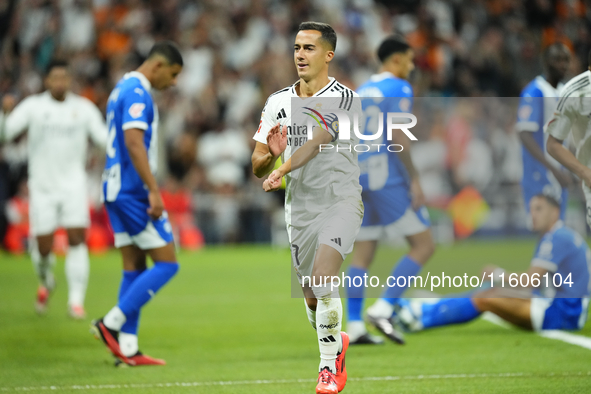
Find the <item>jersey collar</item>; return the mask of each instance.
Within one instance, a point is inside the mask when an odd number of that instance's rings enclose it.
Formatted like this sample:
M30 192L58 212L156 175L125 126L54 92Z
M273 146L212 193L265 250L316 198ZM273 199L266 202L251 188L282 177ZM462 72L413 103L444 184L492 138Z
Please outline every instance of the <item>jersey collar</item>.
M336 83L336 81L334 77L329 77L329 82L322 88L311 97L317 97L324 93L326 91ZM301 82L298 80L293 84L291 88L291 92L294 97L299 97L295 89L299 84Z
M537 75L536 80L539 85L543 85L545 89L547 89L551 92L555 93L554 97L559 97L558 93L562 88L565 85L561 82L560 81L555 89L542 75Z
M391 78L400 79L395 76L395 75L388 71L384 71L378 74L375 74L370 77L371 81L376 82L383 80L387 78Z
M560 228L564 226L564 222L562 220L558 220L552 227L549 232L549 233L553 233L554 232Z
M125 79L132 78L137 78L145 89L149 92L151 91L151 84L144 74L141 73L137 71L133 71L126 73L124 76Z

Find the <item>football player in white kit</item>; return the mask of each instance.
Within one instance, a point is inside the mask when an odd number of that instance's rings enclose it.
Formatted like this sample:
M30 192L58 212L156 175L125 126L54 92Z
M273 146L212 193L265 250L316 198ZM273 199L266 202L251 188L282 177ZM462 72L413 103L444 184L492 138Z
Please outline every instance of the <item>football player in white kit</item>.
M563 87L553 115L545 127L545 132L549 134L546 146L547 151L551 156L577 176L583 181L582 187L586 198L586 214L587 222L591 227L591 66L588 70L574 77ZM576 148L576 155L562 145L571 132ZM591 51L588 60L591 65Z
M351 251L363 217L363 208L356 151L351 148L356 140L339 140L339 131L334 118L328 117L329 122L320 122L323 127L314 127L312 133L299 123L303 107L324 121L319 109L328 110L334 101L334 110L361 114L361 104L358 95L328 76L328 66L333 57L336 44L336 32L325 23L303 22L299 27L294 46L294 59L299 77L295 84L271 95L264 108L259 128L254 137L257 142L252 158L253 171L260 178L270 173L278 157L282 156L284 164L271 173L263 185L264 191L273 191L280 188L282 177L286 177L286 198L285 202L287 229L292 251L292 262L303 290L308 318L317 333L321 359L316 393L338 393L345 387L347 376L344 359L349 342L347 334L341 331L342 309L338 288L333 289L330 282L322 284L320 278L338 275L344 258ZM299 103L292 108L292 99Z
M32 237L31 256L40 284L37 292L36 309L39 314L45 313L49 296L55 285L52 269L55 263L55 256L51 253L54 233L59 226L66 229L69 245L66 257L65 268L69 291L68 302L68 311L71 317L82 320L85 316L84 303L89 273L88 250L85 241L85 231L89 224L89 213L85 166L89 136L96 145L105 148L108 132L102 114L92 102L69 91L71 82L67 62L54 60L48 67L45 81L46 91L26 98L14 108L15 100L12 96L4 96L0 116L0 141L10 141L26 131L28 140L28 182L30 197L29 217Z

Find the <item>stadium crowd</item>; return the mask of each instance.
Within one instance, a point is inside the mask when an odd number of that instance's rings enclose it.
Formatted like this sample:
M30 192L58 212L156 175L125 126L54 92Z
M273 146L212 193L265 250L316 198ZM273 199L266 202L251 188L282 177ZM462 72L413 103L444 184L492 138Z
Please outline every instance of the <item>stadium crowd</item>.
M415 51L417 67L411 78L416 97L518 97L521 89L542 70L540 55L545 46L560 40L573 52L567 80L585 69L591 44L591 12L582 0L446 0L400 1L374 0L315 0L303 1L255 0L2 0L0 4L0 97L10 92L20 99L43 90L43 73L52 58L68 58L74 78L74 91L92 100L104 111L109 92L125 72L137 68L155 41L171 38L181 46L185 65L176 89L155 95L161 115L161 180L166 190L165 198L179 208L177 232L188 246L197 247L204 242L262 242L274 239L272 222L282 199L259 192L261 181L252 176L249 158L265 97L297 80L291 46L299 22L307 20L325 21L335 27L338 37L337 49L330 73L353 90L377 69L375 50L384 37L395 32L404 35ZM470 124L471 109L458 100L454 110L436 112L430 127L421 129L415 153L418 168L425 176L425 192L433 205L443 205L465 185L474 185L493 206L519 205L520 145L512 124L514 116L492 126ZM0 236L5 232L7 222L27 222L19 201L26 200L26 189L22 184L27 154L22 142L5 146L0 153ZM97 210L95 222L101 221L98 187L103 164L102 153L97 150L88 165L92 188L89 192Z

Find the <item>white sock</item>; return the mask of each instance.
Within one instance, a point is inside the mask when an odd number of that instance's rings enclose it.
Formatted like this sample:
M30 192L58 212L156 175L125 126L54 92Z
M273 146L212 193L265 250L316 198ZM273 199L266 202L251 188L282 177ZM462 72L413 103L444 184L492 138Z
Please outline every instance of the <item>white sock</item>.
M385 318L389 319L392 315L394 311L394 306L383 299L378 299L370 308L369 306L367 313L374 317L378 317Z
M126 317L123 313L118 306L114 306L105 316L103 320L104 325L108 328L116 331L120 331L122 326L126 321Z
M319 371L327 366L331 372L336 373L335 364L337 353L342 349L341 338L342 305L338 291L338 287L331 291L330 284L327 286L315 286L312 289L318 301L316 312L316 323L321 359L319 367Z
M85 244L81 244L74 246L70 246L67 253L65 263L65 270L68 283L69 292L68 303L71 306L76 305L83 306L87 287L90 267L89 262L88 249Z
M363 335L367 333L367 330L364 322L362 321L348 321L346 326L347 330L347 334L349 335L351 341L355 341L356 340Z
M121 351L127 358L134 355L139 351L138 344L138 339L137 335L123 332L120 332L118 339Z
M316 330L316 311L309 308L305 298L304 297L304 301L305 303L307 316L313 328Z
M53 273L53 268L55 265L55 257L53 253L49 253L47 256L43 257L39 252L36 242L34 242L31 249L31 259L36 273L38 277L41 284L45 287L52 291L55 285L55 281Z

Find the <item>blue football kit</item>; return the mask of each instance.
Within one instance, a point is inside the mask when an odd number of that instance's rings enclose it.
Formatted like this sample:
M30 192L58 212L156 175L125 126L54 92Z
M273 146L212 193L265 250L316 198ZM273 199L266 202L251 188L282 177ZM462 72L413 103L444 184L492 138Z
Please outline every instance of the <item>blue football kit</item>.
M558 98L558 90L551 86L542 76L538 76L523 89L520 96L516 127L519 132L530 132L549 162L557 168L561 167L546 151L547 134L543 130L545 124L552 115ZM522 146L523 176L521 184L526 211L529 213L529 203L532 197L538 194L544 194L552 196L561 203L561 218L564 219L568 196L567 189L562 187L549 169L532 156L525 146Z
M135 244L142 249L151 249L165 245L173 240L171 228L166 212L158 219L152 219L147 212L149 206L148 191L135 168L125 145L124 131L130 129L139 129L144 131L144 141L152 173L157 171L157 144L158 110L151 97L149 83L143 74L136 72L129 72L121 79L110 95L107 107L107 119L109 131L106 162L102 188L105 204L115 235L116 247Z

